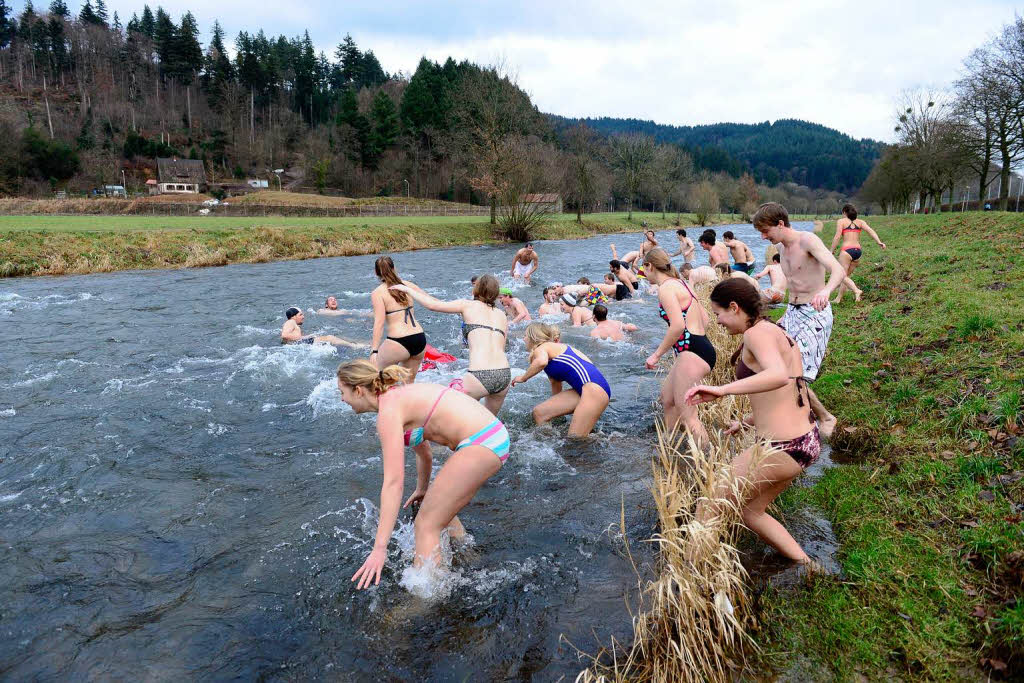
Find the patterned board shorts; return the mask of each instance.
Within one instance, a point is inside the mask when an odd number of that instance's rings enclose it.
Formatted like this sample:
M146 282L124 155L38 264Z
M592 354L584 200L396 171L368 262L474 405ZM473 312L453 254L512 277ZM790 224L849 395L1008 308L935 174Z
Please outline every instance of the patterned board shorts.
M833 325L833 314L830 303L821 311L817 311L809 304L794 304L790 303L778 323L797 344L801 353L804 379L809 382L816 378L823 360Z

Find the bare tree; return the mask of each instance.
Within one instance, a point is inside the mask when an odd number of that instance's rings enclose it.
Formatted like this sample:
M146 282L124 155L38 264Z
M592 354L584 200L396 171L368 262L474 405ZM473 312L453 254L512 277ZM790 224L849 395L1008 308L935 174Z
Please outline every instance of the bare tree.
M470 179L475 188L495 198L498 206L497 222L500 236L511 241L527 241L531 239L534 231L552 212L551 204L530 196L542 193L546 189L550 189L559 175L557 153L551 146L531 137L517 135L504 138L498 149L498 161L493 171Z
M665 219L668 200L675 194L680 185L692 177L693 169L692 157L677 145L664 144L656 146L650 172L650 186L661 205L662 218Z
M633 133L612 136L609 140L609 150L611 163L627 195L628 207L628 219L632 221L633 202L648 177L654 157L655 146L653 138L647 135Z
M597 203L604 194L606 189L600 161L598 139L592 130L581 122L569 132L567 139L568 152L565 158L565 171L563 175L563 186L566 199L576 207L577 222L582 222L582 215L586 207Z
M720 201L719 194L710 180L705 179L691 187L688 203L690 211L694 212L698 224L702 226L706 225L709 218L718 213L720 209Z

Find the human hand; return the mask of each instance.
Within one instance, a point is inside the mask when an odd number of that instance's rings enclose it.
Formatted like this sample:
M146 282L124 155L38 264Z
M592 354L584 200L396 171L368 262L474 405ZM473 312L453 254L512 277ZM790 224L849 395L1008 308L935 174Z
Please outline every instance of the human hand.
M398 284L396 285L390 285L389 289L403 292L407 293L411 293L411 288L406 285L402 284Z
M655 369L657 366L660 359L660 356L656 354L651 354L645 361L645 365L647 369Z
M706 402L711 402L725 395L721 387L704 385L697 385L689 389L684 396L684 403L687 405L696 405Z
M735 420L731 422L729 427L724 431L724 435L731 435L739 432L742 426L741 422Z
M358 578L357 590L361 590L370 586L372 581L374 585L379 585L381 572L386 562L386 550L375 548L352 577L351 581L356 581Z
M520 375L520 376L513 378L510 383L510 388L518 384L522 383L526 381L525 375Z
M817 311L821 311L829 304L829 293L827 289L823 289L813 296L811 303L812 307Z
M408 507L412 504L416 504L421 503L426 493L426 489L421 489L417 488L404 503L403 509Z
M879 244L880 248L884 250L887 248L884 242L880 242Z

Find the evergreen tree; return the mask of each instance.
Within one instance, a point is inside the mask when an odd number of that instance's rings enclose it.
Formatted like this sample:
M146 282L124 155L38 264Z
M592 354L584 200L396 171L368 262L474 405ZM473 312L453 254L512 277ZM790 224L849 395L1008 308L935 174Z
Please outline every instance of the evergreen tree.
M79 15L79 20L85 24L97 25L102 23L92 7L91 0L85 0Z
M346 88L354 85L358 88L362 81L363 60L362 56L350 34L346 34L341 44L337 48L334 55L339 59L340 77L340 87Z
M190 12L186 12L181 21L180 27L175 31L173 43L173 63L172 72L185 83L190 83L203 65L203 52L198 39L199 31L195 18Z
M118 14L115 10L113 18L112 28L119 33L122 31L122 25Z
M26 4L19 18L16 32L17 36L21 41L31 44L34 42L34 37L35 29L38 17L35 12L31 0L26 0Z
M147 5L144 6L139 24L140 32L150 38L154 38L155 32L155 18L147 3Z
M315 74L317 63L316 57L308 31L306 31L304 37L297 47L298 55L293 64L295 75L295 94L299 110L310 124L314 115L311 111L316 79Z
M131 34L134 33L141 32L141 28L137 13L133 12L132 16L125 28L126 33L131 39Z
M106 26L109 18L105 2L105 0L96 0L96 10L95 12L97 17L104 26Z
M56 74L60 73L69 63L65 32L65 20L60 14L53 14L50 17L46 27L50 54L52 72Z
M233 78L233 68L223 41L224 32L219 22L214 20L212 37L206 54L205 65L205 71L206 81L211 90L211 103L219 102L220 89Z
M374 167L381 154L395 143L399 134L399 121L397 108L392 99L381 89L374 98L371 109L371 115L373 126L369 139L369 149L370 165Z
M156 14L153 35L155 49L159 59L161 72L165 74L173 72L174 60L176 27L170 17L162 8L158 6Z
M372 50L368 50L362 55L361 72L361 87L371 87L383 84L388 80L388 75L383 69Z
M366 117L359 112L355 88L346 88L342 94L339 111L336 120L337 126L347 126L351 128L352 141L347 154L351 160L366 163L371 158L370 141L370 124Z
M70 16L70 12L65 1L63 0L52 0L52 1L49 7L49 14L52 16L56 16L67 20Z
M0 50L9 45L16 32L16 26L14 21L11 17L12 9L8 7L5 0L0 0Z

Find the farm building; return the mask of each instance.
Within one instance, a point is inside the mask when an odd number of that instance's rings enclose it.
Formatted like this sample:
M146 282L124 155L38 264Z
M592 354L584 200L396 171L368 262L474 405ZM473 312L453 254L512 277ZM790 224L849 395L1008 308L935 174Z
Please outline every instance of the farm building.
M563 203L559 194L555 193L540 193L536 194L527 194L524 198L524 203L529 204L541 204L544 211L552 213L562 213L563 209Z
M158 176L158 194L180 194L199 193L206 184L205 168L202 161L171 158L157 158Z

